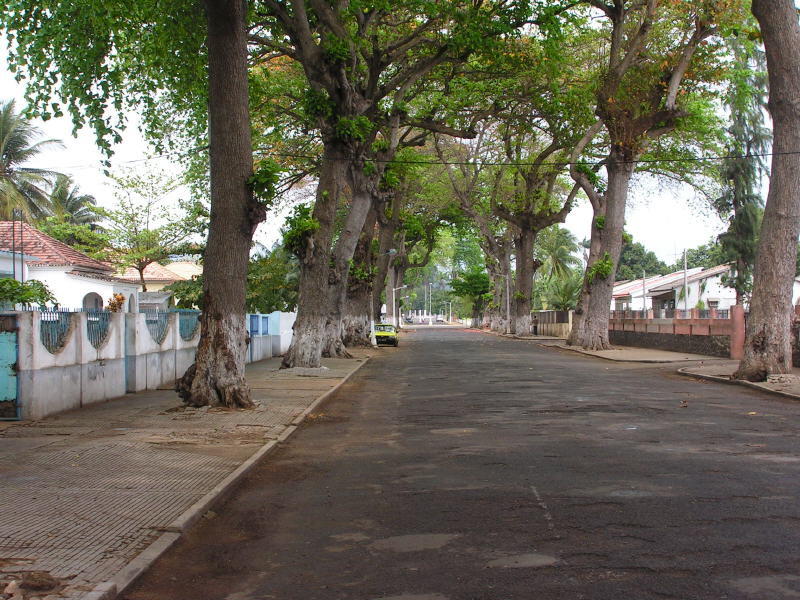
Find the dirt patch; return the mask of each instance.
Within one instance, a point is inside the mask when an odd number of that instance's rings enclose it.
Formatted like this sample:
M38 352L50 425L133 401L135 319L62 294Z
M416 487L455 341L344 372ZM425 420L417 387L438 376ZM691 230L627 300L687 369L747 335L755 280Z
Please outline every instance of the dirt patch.
M12 594L12 597L19 597L20 592L25 600L40 598L57 594L65 587L65 583L61 580L44 571L24 571L16 573L3 573L0 582L0 590L3 590L5 594Z

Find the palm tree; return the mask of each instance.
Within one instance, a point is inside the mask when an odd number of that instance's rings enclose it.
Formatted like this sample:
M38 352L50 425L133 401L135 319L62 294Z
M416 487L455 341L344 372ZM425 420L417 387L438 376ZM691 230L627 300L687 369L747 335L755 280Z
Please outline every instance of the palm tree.
M579 248L575 237L568 229L555 225L542 231L537 241L536 255L543 263L538 271L548 279L565 277L573 266L579 264L580 260L574 254Z
M81 193L79 187L75 185L71 177L63 174L57 174L51 191L48 200L49 213L61 222L76 225L87 225L92 229L97 229L97 222L101 216L98 212L95 198L91 195Z
M570 310L576 307L579 295L582 288L583 280L582 272L574 269L568 269L565 274L548 280L544 290L544 300L548 307L555 310Z
M10 219L19 214L27 221L46 215L48 211L48 195L45 189L56 175L53 171L23 166L49 146L60 146L61 142L57 140L45 140L33 143L35 139L41 135L41 131L16 112L14 99L0 104L0 219Z

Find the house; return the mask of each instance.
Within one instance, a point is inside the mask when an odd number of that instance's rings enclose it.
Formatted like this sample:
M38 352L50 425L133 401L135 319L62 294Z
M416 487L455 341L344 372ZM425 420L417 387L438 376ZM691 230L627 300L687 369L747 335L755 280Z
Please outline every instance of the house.
M648 310L653 308L652 298L650 294L651 289L670 284L679 280L683 282L683 270L675 273L664 275L655 275L642 279L628 280L615 283L612 293L611 310L618 311L631 310L635 311ZM689 275L702 271L701 267L688 270Z
M652 298L652 306L656 309L690 309L694 308L727 310L736 303L736 293L734 289L723 284L722 278L730 272L731 266L726 264L704 269L687 271L684 279L684 271L679 271L677 280L672 281L652 287L648 293Z
M730 265L725 264L709 268L695 268L678 271L666 275L630 281L620 282L614 285L611 310L640 310L645 309L664 310L701 308L725 310L736 303L736 295L735 290L723 284L722 279L730 270ZM684 294L684 284L688 292Z
M185 261L176 261L163 265L157 262L151 263L145 268L143 274L147 292L156 292L173 283L180 281L187 281L197 276L202 275L203 269L201 265L193 261L183 260ZM129 281L140 283L140 274L134 267L128 267L120 277Z
M96 260L24 223L13 221L0 221L0 251L6 255L0 258L0 276L15 276L21 280L35 279L43 282L54 295L59 306L67 308L102 309L113 295L121 294L125 297L125 311L136 312L138 305L137 294L141 285L113 276L114 270L112 266Z
M143 274L146 290L139 293L139 302L140 310L167 310L170 306L174 306L171 291L163 291L166 286L181 281L188 281L202 274L202 266L196 262L185 260L169 263L165 265L155 262L148 265L144 270ZM120 277L128 281L139 283L141 279L139 272L132 267L128 267Z

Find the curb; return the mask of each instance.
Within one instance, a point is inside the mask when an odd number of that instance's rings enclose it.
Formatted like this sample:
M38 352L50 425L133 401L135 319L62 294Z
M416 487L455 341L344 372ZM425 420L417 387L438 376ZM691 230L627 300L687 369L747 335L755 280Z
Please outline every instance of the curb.
M82 596L80 600L113 600L135 582L163 554L187 531L215 505L225 500L247 474L263 459L294 434L307 416L328 399L371 359L367 356L333 387L318 397L279 434L277 438L266 443L208 492L165 528L163 533L109 580L99 583L89 592Z
M690 367L684 367L677 370L677 373L684 376L716 382L725 384L742 386L766 393L783 397L795 400L800 400L800 395L766 387L762 383L731 379L727 377L694 373L688 370Z
M686 358L670 360L656 359L636 359L616 358L603 356L564 345L552 344L554 345L540 345L543 347L556 348L600 359L614 362L631 363L658 364L666 364L684 362L692 362L718 360L726 360L715 357L691 358L693 359Z

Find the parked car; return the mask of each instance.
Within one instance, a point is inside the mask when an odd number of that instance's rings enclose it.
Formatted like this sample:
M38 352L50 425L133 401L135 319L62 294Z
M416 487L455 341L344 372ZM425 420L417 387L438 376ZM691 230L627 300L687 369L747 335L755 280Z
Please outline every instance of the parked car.
M445 319L442 317L437 317L436 319L436 323L445 323Z
M389 345L398 346L399 340L397 330L395 326L390 324L377 324L375 327L375 337L378 345L384 344Z

